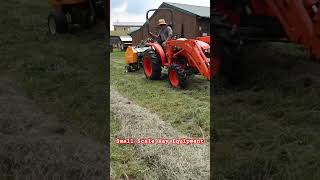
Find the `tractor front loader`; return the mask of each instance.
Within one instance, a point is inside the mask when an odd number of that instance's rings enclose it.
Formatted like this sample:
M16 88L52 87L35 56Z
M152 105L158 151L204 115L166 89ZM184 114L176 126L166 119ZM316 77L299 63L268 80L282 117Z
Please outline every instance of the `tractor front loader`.
M49 0L49 4L51 5L52 9L48 17L48 26L50 34L64 33L68 31L69 27L73 25L77 25L83 28L89 28L95 24L97 18L105 18L105 10L104 6L105 6L104 0Z
M162 73L162 69L168 69L168 79L171 86L176 88L178 87L182 88L186 88L188 83L188 79L191 75L196 74L200 74L204 76L208 80L210 80L210 36L198 38L199 39L191 39L179 38L176 36L166 42L166 50L155 40L150 38L138 46L140 47L128 47L126 54L126 62L132 62L126 65L138 64L142 62L144 73L147 79L153 80L157 80L161 79ZM152 9L148 11L146 15L148 32L149 32L149 21L148 14L152 11L168 11L171 15L171 27L174 28L173 13L171 9L163 8L157 9ZM131 55L134 54L138 54L138 51L141 55ZM134 61L130 61L134 59Z
M320 60L320 0L215 0L211 16L211 20L213 25L214 40L213 49L213 74L216 75L223 74L232 78L237 77L238 68L237 64L239 60L239 55L243 46L252 42L290 42L303 45L313 59Z

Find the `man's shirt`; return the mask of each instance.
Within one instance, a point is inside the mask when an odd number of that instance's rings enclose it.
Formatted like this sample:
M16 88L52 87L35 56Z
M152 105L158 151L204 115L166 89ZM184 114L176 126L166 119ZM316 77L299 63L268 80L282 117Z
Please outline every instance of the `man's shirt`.
M166 26L166 27L161 29L159 33L160 38L163 43L165 41L169 38L167 37L172 37L173 33L173 31L171 27L170 26Z

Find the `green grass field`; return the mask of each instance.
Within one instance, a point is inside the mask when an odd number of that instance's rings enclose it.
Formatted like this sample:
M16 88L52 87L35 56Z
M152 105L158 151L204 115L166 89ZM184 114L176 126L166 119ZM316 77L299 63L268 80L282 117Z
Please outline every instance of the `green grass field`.
M210 93L209 95L210 87L210 83L202 77L199 76L190 78L190 85L187 90L175 89L170 86L167 80L154 81L148 80L145 77L142 69L136 72L129 73L125 73L124 52L119 52L111 54L111 70L110 68L111 76L111 86L114 86L117 90L130 99L136 102L140 105L151 110L153 112L160 115L163 119L182 132L194 136L201 136L204 134L199 134L202 128L205 136L209 135L210 126Z
M14 170L30 175L32 170L39 167L39 173L66 173L71 176L81 174L84 164L96 165L96 162L105 162L101 156L104 152L100 145L105 142L106 120L110 116L105 114L107 66L104 54L106 46L105 27L99 25L93 29L54 36L47 35L47 16L50 9L47 1L4 0L0 7L0 75L0 97L8 91L16 98L22 98L14 111L4 111L7 103L14 108L16 101L2 103L7 100L1 97L0 128L1 143L0 150L0 175L11 174ZM215 159L214 166L216 179L253 179L316 179L320 179L320 142L319 138L320 114L320 65L309 61L300 47L280 44L262 44L253 50L248 48L244 60L246 65L244 71L245 76L241 84L236 87L227 89L221 94L213 96L214 123L216 144L213 154ZM199 137L203 135L208 137L210 126L210 83L201 77L193 77L187 90L172 89L167 80L155 81L146 80L142 71L125 74L124 67L124 54L120 52L111 53L111 86L132 101L158 115L166 122L183 134ZM111 164L116 178L133 177L140 180L148 172L149 164L138 155L130 157L125 155L139 153L134 147L111 145ZM54 130L38 134L25 133L32 128L39 128L34 122L46 124L45 128ZM115 119L111 119L111 142L122 125ZM36 119L20 129L15 122L25 124L23 120ZM11 112L17 112L19 107L25 107L20 118ZM9 88L1 81L4 78L15 85ZM39 112L40 116L33 116L33 112ZM55 122L46 119L50 116ZM64 126L49 127L56 124ZM89 170L96 168L90 166Z
M216 141L214 155L215 179L275 179L320 179L320 150L319 130L320 124L320 65L309 61L301 47L288 44L263 44L258 46L246 49L244 60L244 78L238 86L230 88L220 95L214 95L213 100L215 137Z

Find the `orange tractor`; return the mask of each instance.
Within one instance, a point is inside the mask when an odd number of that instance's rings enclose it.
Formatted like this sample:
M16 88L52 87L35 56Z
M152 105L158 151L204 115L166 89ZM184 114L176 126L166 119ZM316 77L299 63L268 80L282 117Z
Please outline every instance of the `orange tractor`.
M150 38L135 47L130 47L127 49L125 57L126 61L126 67L127 71L137 70L141 67L143 68L146 79L155 80L161 79L163 69L168 69L168 79L171 86L174 87L186 88L189 76L196 74L201 74L208 80L210 80L210 38L209 36L196 39L187 39L174 36L172 39L167 41L166 50L154 39ZM171 9L163 8L153 9L147 11L146 15L148 31L149 33L149 21L148 14L152 11L164 10L170 12L171 16L171 21L173 24L173 13Z
M309 53L313 59L320 59L320 0L215 0L211 17L211 22L213 26L214 41L212 62L214 75L222 74L232 79L236 79L240 74L238 74L240 57L239 55L243 46L251 43L271 41L278 42L291 42L303 45Z
M49 0L49 4L51 5L52 9L48 17L48 26L50 34L63 33L67 32L70 25L75 25L79 26L83 28L88 28L95 24L97 18L105 18L105 7L104 9L105 4L104 0Z

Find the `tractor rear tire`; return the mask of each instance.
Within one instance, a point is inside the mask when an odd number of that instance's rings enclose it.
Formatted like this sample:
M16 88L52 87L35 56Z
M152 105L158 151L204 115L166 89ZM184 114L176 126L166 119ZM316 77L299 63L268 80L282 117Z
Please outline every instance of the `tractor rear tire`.
M51 11L48 17L48 23L49 33L52 35L54 35L58 33L63 33L67 32L68 28L68 25L67 20L65 14L61 11Z
M184 89L187 88L188 82L188 76L187 74L181 66L177 64L173 64L169 67L168 72L168 77L169 83L171 86L171 87Z
M160 59L154 49L149 49L144 52L143 61L143 65L144 73L147 79L155 80L159 80L161 77L161 73L162 69L161 67L161 63Z
M91 14L89 10L83 10L80 15L81 17L81 22L80 24L81 28L86 29L90 29L94 24L94 20L91 19Z
M217 56L220 60L221 69L221 73L231 84L235 84L239 83L242 75L241 70L242 69L241 62L241 50L242 46L239 33L236 28L235 28L230 24L226 21L225 17L217 13L213 13L213 24L216 28L214 29L215 39L215 51Z
M240 46L233 46L226 43L225 44L225 39L220 39L216 41L216 46L219 58L221 59L221 72L224 77L232 84L236 84L240 82L242 75L242 65L241 60L242 54L241 56L241 51L238 51L239 47Z

